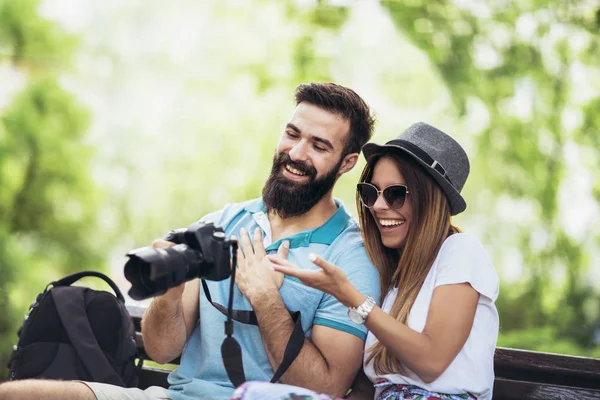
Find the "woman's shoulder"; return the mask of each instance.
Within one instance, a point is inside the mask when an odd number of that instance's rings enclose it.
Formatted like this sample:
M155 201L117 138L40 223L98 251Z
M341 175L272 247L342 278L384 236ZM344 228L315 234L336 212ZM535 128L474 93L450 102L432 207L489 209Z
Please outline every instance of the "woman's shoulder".
M445 240L439 253L437 259L437 284L467 282L471 283L472 286L481 293L493 299L497 296L499 280L497 273L482 243L473 235L466 233L458 233L452 235Z
M464 232L460 232L451 235L447 237L443 243L442 248L451 246L454 247L461 246L459 247L475 248L479 248L482 250L484 249L481 241L477 237L472 234Z
M487 252L484 246L478 238L472 234L460 232L452 235L445 239L440 249L438 256L439 257L457 256L463 254L468 254L471 256L475 256L487 259Z

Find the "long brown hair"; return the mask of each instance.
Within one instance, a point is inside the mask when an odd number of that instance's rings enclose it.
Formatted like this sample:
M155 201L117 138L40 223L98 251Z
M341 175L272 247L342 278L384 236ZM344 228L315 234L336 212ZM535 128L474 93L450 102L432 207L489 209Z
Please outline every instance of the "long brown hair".
M421 166L411 158L400 153L388 153L383 156L393 159L405 178L413 208L409 229L402 249L390 249L383 245L376 223L370 211L360 202L357 193L358 214L366 250L371 260L380 273L381 292L383 297L394 287L399 287L398 294L389 313L392 317L406 325L410 311L436 257L445 239L461 230L451 224L451 215L448 200L439 186ZM404 368L401 362L379 341L366 351L370 351L366 362L374 361L375 371L379 374L403 372ZM374 157L366 165L361 175L360 182L371 182L374 168L380 157Z

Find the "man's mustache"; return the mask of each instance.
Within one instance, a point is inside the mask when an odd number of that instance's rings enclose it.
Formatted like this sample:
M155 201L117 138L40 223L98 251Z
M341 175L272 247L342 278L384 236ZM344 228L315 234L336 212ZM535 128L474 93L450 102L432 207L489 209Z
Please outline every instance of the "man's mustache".
M288 165L297 170L303 173L310 178L315 177L317 173L316 168L305 163L301 161L293 161L287 153L282 153L275 159L275 164L276 168L283 166Z

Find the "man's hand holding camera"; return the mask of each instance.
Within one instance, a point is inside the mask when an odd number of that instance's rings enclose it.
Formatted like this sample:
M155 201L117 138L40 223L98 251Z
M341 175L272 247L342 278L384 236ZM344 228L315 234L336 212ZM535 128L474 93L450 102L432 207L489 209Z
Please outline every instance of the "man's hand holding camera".
M263 243L261 228L257 228L254 232L251 240L249 233L244 229L240 230L240 237L237 257L238 265L235 282L242 293L252 304L254 299L259 296L273 292L277 292L282 285L284 277L282 273L277 272L272 269L272 264L266 256L266 252ZM284 241L278 250L278 255L285 259L288 255L289 246L289 242Z

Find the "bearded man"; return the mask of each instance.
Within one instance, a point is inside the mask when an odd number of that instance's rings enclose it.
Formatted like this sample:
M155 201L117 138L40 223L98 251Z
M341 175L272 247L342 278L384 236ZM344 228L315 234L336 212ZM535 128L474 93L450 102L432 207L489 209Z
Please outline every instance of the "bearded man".
M348 390L361 365L364 342L367 332L364 325L352 322L347 315L348 309L332 297L272 270L265 256L276 252L302 268L318 269L309 259L314 254L343 268L351 283L363 293L379 299L379 276L364 250L357 222L331 193L336 181L355 166L361 147L371 138L374 122L367 104L351 89L331 83L312 83L297 86L295 94L296 108L283 133L275 151L272 169L260 198L227 206L200 219L223 228L228 238L237 237L240 244L233 309L254 311L259 326L235 323L235 336L241 347L246 378L250 381L269 381L282 362L288 341L296 326L289 311L300 311L300 318L305 337L300 352L279 381L340 397ZM212 304L197 278L171 290L154 299L142 319L142 331L146 352L157 362L166 363L181 355L180 366L169 375L169 388L125 389L105 384L85 382L21 381L0 386L0 395L10 393L21 399L157 399L189 400L203 398L230 398L234 388L224 367L221 355L224 316L212 303L228 304L230 280L205 282ZM170 247L173 243L157 239L153 247Z

